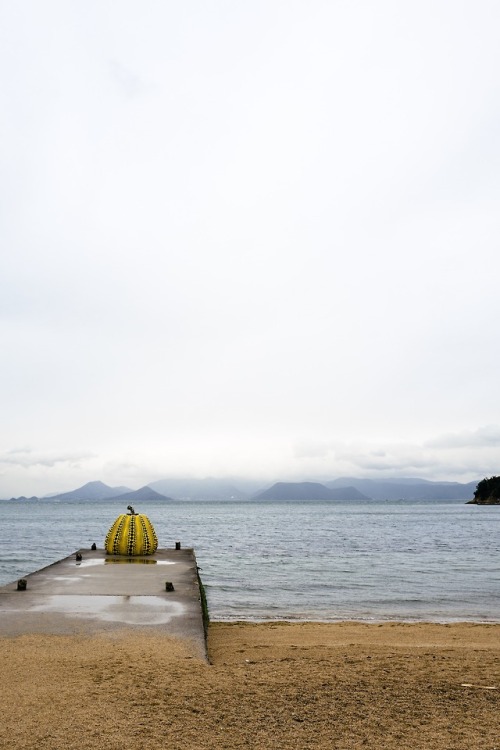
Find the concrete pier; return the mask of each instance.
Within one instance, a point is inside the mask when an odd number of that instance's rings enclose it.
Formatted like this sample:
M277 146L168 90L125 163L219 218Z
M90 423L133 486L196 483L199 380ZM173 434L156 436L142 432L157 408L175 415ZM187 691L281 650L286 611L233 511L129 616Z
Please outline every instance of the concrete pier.
M0 635L11 636L29 633L64 634L91 634L128 628L155 630L167 635L191 640L199 655L206 656L206 650L201 591L195 555L193 549L157 550L154 555L132 557L110 556L102 549L93 550L81 549L70 556L38 571L25 576L26 590L18 590L18 581L0 587Z

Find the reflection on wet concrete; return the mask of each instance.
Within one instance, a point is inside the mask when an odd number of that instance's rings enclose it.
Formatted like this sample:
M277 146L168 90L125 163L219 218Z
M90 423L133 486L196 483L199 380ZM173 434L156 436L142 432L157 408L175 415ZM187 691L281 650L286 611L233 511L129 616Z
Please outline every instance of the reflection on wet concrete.
M171 561L150 559L141 557L118 557L114 558L108 557L110 558L94 559L83 559L80 561L76 561L76 566L83 567L100 566L110 564L120 564L127 563L161 565L175 565L175 562Z
M154 596L141 596L137 595L125 596L103 595L98 596L76 595L53 595L44 597L43 602L32 607L31 611L54 613L76 617L96 619L106 622L118 622L129 625L153 626L167 624L174 618L183 615L186 609L181 603Z

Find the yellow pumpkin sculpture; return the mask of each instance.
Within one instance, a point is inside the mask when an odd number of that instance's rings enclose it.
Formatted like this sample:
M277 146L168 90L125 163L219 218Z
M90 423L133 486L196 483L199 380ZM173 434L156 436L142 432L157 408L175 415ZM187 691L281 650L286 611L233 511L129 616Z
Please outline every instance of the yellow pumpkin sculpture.
M109 530L105 540L106 554L132 556L153 554L156 550L158 546L158 540L153 526L146 515L135 512L132 506L128 506L129 514L120 514Z

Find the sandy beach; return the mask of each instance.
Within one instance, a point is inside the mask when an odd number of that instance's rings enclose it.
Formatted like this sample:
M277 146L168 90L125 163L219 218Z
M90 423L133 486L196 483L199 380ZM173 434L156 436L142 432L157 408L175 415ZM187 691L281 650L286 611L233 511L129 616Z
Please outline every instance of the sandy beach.
M29 635L0 639L2 672L0 746L13 749L63 750L68 748L122 750L236 748L295 748L299 749L402 748L452 750L500 750L500 625L466 624L409 624L309 623L233 624L213 623L209 633L209 664L200 659L188 643L138 630L95 636Z

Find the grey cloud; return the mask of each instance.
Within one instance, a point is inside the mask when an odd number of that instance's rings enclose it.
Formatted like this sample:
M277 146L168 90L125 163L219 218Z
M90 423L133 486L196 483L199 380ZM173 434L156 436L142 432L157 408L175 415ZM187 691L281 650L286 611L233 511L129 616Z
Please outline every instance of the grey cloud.
M496 425L487 425L476 430L457 433L451 433L439 436L424 443L424 447L438 449L476 448L500 446L500 426Z
M332 453L333 448L331 443L327 441L311 439L304 439L300 441L297 441L293 447L293 451L294 457L299 459L304 458L324 458Z
M430 479L452 480L459 477L467 481L489 474L495 473L498 462L498 453L495 446L490 444L479 449L471 455L460 446L436 450L429 447L427 440L424 444L390 443L372 450L369 443L338 446L336 456L338 462L336 474L345 473L361 476L385 476L389 477L406 476L414 476Z
M134 98L146 91L146 86L141 77L121 62L115 59L109 59L108 65L112 78L119 90L128 98Z
M416 471L420 473L425 473L432 474L436 469L438 463L433 457L422 455L421 449L417 446L411 449L404 445L382 452L377 456L372 453L362 453L344 454L344 458L348 458L357 468L363 474L370 472L381 472L399 474L407 474Z
M63 454L57 453L36 452L30 449L17 449L0 454L0 466L27 469L39 467L43 467L52 468L58 465L65 464L73 468L78 468L82 462L86 461L95 457L95 454L88 452L75 452Z

